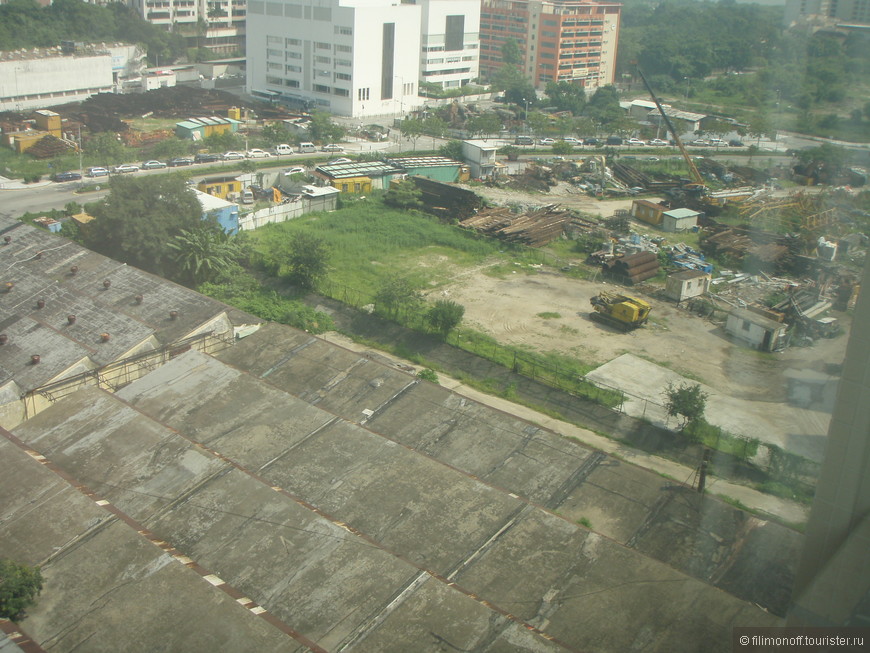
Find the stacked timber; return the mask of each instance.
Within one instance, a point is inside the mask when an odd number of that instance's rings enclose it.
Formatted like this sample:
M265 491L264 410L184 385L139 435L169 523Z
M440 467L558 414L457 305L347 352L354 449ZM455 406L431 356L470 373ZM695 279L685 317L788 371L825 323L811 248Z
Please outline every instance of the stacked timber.
M415 176L411 178L421 193L421 199L427 211L434 214L446 222L453 222L460 221L474 215L482 203L481 198L471 191L449 184L433 180L420 176Z
M534 247L542 246L562 236L569 226L592 225L589 221L576 218L571 211L561 209L556 205L549 205L540 209L521 214L513 214L509 208L500 207L481 210L475 215L461 221L459 225L508 242L520 243Z
M659 269L659 262L656 254L647 250L605 262L602 267L605 275L628 285L633 285L655 276Z

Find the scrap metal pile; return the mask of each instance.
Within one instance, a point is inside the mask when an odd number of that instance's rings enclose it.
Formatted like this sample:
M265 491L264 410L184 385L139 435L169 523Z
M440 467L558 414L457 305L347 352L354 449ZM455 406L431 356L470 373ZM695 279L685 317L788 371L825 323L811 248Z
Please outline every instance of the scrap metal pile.
M524 213L513 213L510 208L502 207L483 209L476 214L461 221L460 226L509 242L520 243L534 247L542 246L562 236L567 230L590 229L597 227L597 223L582 217L569 210L562 209L557 205L549 205L542 208Z

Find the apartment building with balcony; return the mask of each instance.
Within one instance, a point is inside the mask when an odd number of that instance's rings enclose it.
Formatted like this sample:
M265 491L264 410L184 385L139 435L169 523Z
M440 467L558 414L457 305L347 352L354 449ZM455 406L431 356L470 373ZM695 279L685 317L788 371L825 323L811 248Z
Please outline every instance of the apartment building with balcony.
M521 50L523 72L541 89L550 81L568 81L593 89L613 83L619 31L621 4L586 0L482 0L480 30L480 70L484 77L491 75L502 66L502 45L512 38Z

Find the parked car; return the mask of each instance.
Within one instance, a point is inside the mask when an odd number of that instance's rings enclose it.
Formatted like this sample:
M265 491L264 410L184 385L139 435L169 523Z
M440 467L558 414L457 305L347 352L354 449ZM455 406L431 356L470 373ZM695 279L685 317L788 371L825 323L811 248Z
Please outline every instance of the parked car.
M280 144L274 147L274 154L278 156L285 155L293 155L293 147L288 144Z
M533 145L534 141L532 137L528 136L517 136L514 141L515 145Z
M158 169L163 169L167 167L167 163L156 160L149 160L142 164L141 168L145 170Z
M583 139L584 144L587 145L596 146L601 144L601 143L600 139L593 137L589 137L591 138L587 138Z
M87 172L85 176L91 177L109 176L109 170L105 167L96 166L98 167L90 167Z
M543 139L539 139L538 143L542 145L552 145L556 143L555 139L551 138L541 138Z
M320 151L327 152L342 152L345 150L342 146L335 144L327 144L322 147Z
M648 145L653 146L666 146L668 145L667 141L657 138L655 138L648 141Z
M641 139L636 138L632 137L627 140L626 144L630 146L645 146L646 142Z
M194 163L209 163L218 162L222 160L221 155L217 154L207 153L199 153L194 156Z
M82 175L77 172L63 172L59 173L52 174L52 179L56 182L62 182L80 180L82 179Z
M188 166L193 164L194 160L192 158L184 157L177 157L168 161L167 164L170 167Z
M341 157L339 158L333 159L328 161L328 164L332 165L333 164L341 164L352 163L353 161L352 159L345 157Z
M141 169L139 166L132 164L122 164L113 167L111 171L118 174L131 173L137 172Z
M222 156L222 160L241 160L245 158L245 156L243 153L234 151L226 151Z
M246 151L246 158L265 158L273 156L264 150L258 148L254 148Z
M610 136L606 138L605 143L606 145L615 146L622 145L624 141L621 137Z
M744 143L742 141L735 139L731 140L729 140L728 145L728 146L733 147L744 147Z
M717 138L711 138L709 141L710 145L715 147L724 146L727 144L724 140Z
M689 145L696 146L705 147L709 145L709 144L706 140L700 139L695 139L689 143Z
M296 166L297 167L292 167L284 170L284 174L288 176L296 174L302 174L306 172L306 170L304 167Z
M567 137L560 139L564 142L568 143L572 145L582 145L583 141L579 139L572 137Z

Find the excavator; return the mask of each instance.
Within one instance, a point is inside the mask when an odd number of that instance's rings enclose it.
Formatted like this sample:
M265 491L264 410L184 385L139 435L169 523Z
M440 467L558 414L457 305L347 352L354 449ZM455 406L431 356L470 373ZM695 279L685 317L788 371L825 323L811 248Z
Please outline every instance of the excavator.
M594 312L590 315L595 320L615 327L623 331L628 331L641 326L647 322L651 308L647 302L631 296L612 292L602 291L597 296L593 296L590 300Z

